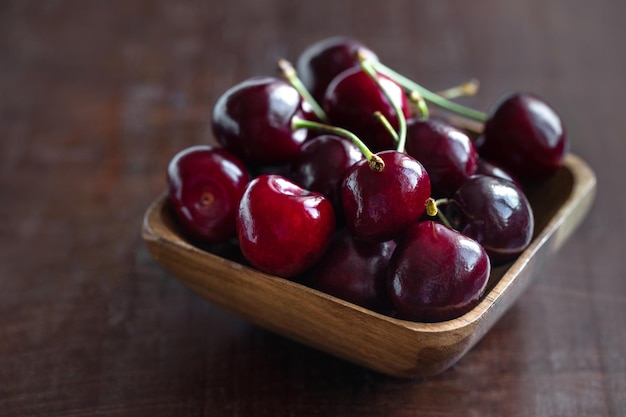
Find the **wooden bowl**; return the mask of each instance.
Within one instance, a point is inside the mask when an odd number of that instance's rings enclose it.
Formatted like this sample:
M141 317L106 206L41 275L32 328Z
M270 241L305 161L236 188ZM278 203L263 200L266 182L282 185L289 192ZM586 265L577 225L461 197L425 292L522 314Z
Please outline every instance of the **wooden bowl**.
M272 276L194 246L180 233L174 222L164 195L160 197L148 208L144 219L142 235L153 257L169 272L201 296L267 329L344 359L382 373L400 377L413 377L434 375L443 371L455 363L475 344L515 301L528 284L542 262L561 246L583 219L592 204L596 182L594 174L584 161L571 154L566 157L563 168L547 182L527 191L535 216L535 235L530 245L512 264L493 269L487 291L478 305L463 316L449 321L437 323L424 323L401 320L379 314L289 280Z

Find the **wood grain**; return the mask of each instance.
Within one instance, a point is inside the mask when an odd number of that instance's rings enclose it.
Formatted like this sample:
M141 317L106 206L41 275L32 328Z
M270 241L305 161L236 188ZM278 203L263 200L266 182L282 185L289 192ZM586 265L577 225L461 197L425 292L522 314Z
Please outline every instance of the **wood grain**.
M7 416L327 416L620 416L626 409L626 288L624 164L626 141L623 40L626 36L626 3L616 0L488 1L315 1L119 1L100 2L9 0L0 2L0 361L0 416ZM164 171L170 158L185 146L212 142L207 119L217 97L233 83L254 75L274 73L277 58L294 59L308 43L338 33L356 36L379 53L386 63L436 91L475 77L482 81L478 95L460 101L486 112L506 92L524 90L539 93L559 111L570 133L571 149L592 167L598 178L597 194L589 216L555 254L545 259L544 266L511 308L459 362L438 376L408 380L388 377L269 332L197 295L164 270L150 255L139 232L145 210L165 186Z

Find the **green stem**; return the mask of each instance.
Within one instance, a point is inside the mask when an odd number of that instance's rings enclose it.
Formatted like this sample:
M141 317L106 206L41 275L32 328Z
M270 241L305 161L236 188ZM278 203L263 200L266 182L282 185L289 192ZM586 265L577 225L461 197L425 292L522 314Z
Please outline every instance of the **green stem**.
M447 89L442 91L436 92L436 94L443 97L447 99L453 99L461 97L472 96L476 94L478 90L479 86L479 81L475 79L471 80L457 86L453 87Z
M411 91L409 95L409 99L411 103L413 103L419 113L421 118L425 120L430 117L430 113L427 106L426 102L422 96L416 91Z
M387 118L379 111L374 112L374 116L383 126L389 133L393 138L396 143L399 141L398 133L396 132L391 124Z
M353 133L345 129L338 127L322 123L296 118L292 119L292 129L296 130L299 129L308 129L322 131L346 138L353 142L361 152L367 161L370 167L374 171L379 172L383 171L385 165L383 160L377 155L371 152L364 142Z
M396 113L398 122L398 130L397 135L398 139L397 144L397 152L404 152L405 148L407 131L407 122L401 107L391 95L382 85L372 61L368 59L367 54L362 51L357 51L357 59L359 60L361 67L376 84L383 93Z
M453 102L425 88L406 77L398 73L380 62L372 62L373 67L380 73L390 78L408 90L416 91L426 100L440 107L469 118L484 122L487 120L488 115L485 113Z
M442 198L443 199L433 200L431 197L427 202L427 214L431 216L437 216L444 225L452 229L453 229L451 224L445 216L438 208L439 205L444 204L450 203L451 201L450 199Z
M321 122L328 122L328 117L322 108L313 97L297 75L297 73L291 63L283 58L278 61L278 66L286 80L298 91L301 96L311 107L314 113Z

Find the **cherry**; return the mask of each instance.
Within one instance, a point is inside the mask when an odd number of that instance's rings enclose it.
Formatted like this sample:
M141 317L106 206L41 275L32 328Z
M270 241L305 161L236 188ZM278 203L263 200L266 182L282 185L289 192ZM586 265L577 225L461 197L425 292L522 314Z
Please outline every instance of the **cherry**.
M344 71L334 78L328 87L324 98L323 107L331 123L351 131L363 140L374 152L396 148L395 140L384 126L374 117L374 113L378 112L386 118L394 129L399 129L398 115L395 110L395 106L401 109L403 117L408 118L411 114L411 108L403 89L399 85L382 75L377 75L378 82L359 66ZM387 99L387 94L391 97L394 103Z
M173 157L169 164L167 172L168 188L168 196L178 221L184 232L197 241L205 243L221 243L235 235L235 218L241 197L250 178L243 163L227 151L205 145L199 145L182 150Z
M509 181L513 183L519 188L523 190L522 186L518 179L517 179L504 168L498 164L487 160L483 158L478 158L478 165L476 171L476 175L485 175L494 177L502 179Z
M342 185L341 192L341 197L347 226L355 237L361 240L379 242L394 239L410 225L418 220L425 211L426 201L430 196L431 187L428 175L421 164L411 156L400 152L391 150L376 154L384 163L384 168L379 172L373 169L366 159L362 160L353 165L348 171Z
M494 177L479 175L475 175L460 187L449 202L442 207L444 215L455 229L479 242L486 250L493 265L500 265L513 259L523 251L529 244L532 238L534 226L534 219L531 206L523 192L510 181Z
M441 119L429 118L427 119L411 119L407 125L407 137L406 152L421 162L429 175L434 193L450 196L472 175L476 172L478 156L472 141L467 134Z
M312 279L310 283L313 287L326 293L375 311L386 313L390 311L390 303L387 296L386 280L388 263L396 245L394 241L375 243L363 242L355 239L347 229L342 228L336 234L326 254L315 267L312 272Z
M289 162L299 154L301 144L306 140L307 134L306 130L292 129L291 122L293 118L305 118L301 97L297 90L283 80L271 77L255 77L244 81L228 89L217 101L213 110L212 121L213 131L218 142L245 162L254 165L278 165Z
M432 220L413 224L399 243L391 258L389 266L388 286L389 296L399 318L409 320L425 322L433 322L449 320L463 315L477 304L486 287L490 272L490 263L484 249L476 241Z
M306 141L302 146L300 156L291 164L288 177L305 189L322 193L330 199L336 211L341 210L340 189L345 174L350 167L363 158L363 154L353 142L343 137L325 134Z
M540 180L551 175L562 166L563 159L568 149L568 140L566 131L555 111L537 96L525 93L516 93L503 98L492 111L485 125L484 132L478 144L479 153L486 158L500 164L521 180L526 181Z
M359 41L355 39L343 36L337 36L321 40L307 47L300 55L296 63L297 72L304 85L317 101L321 103L328 85L338 74L349 68L355 67L359 65L355 57L357 51L362 51L367 54L369 59L373 60L377 60L376 54L369 49Z
M331 241L335 227L335 215L330 201L320 193L307 191L285 178L277 175L264 174L254 179L249 183L241 200L237 217L237 234L244 257L254 266L264 272L291 279L311 268L324 254Z

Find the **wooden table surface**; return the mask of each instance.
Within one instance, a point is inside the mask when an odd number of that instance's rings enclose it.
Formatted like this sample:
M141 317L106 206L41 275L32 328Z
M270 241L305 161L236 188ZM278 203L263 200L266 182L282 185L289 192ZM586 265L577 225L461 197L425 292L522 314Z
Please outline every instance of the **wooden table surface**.
M270 1L29 1L6 0L0 4L0 416L16 416L613 416L626 415L626 280L625 223L626 87L626 3L620 0L441 1L371 0ZM431 379L401 380L376 374L261 329L201 299L163 270L149 255L140 237L141 218L149 203L165 188L165 169L170 158L185 146L212 142L208 127L212 104L225 89L249 76L274 73L277 58L294 59L309 43L337 33L355 36L373 48L386 63L435 90L475 77L482 81L479 95L461 101L486 112L502 94L520 90L536 92L558 109L570 131L572 151L587 160L598 176L598 190L592 213L555 257L550 258L526 292L483 339L455 367Z

